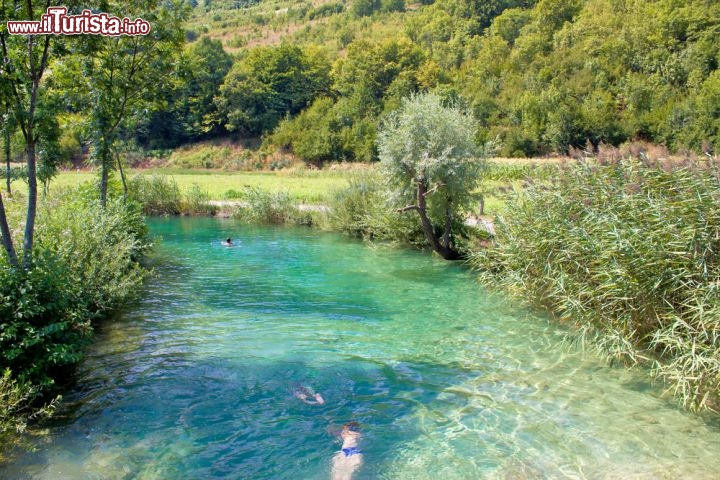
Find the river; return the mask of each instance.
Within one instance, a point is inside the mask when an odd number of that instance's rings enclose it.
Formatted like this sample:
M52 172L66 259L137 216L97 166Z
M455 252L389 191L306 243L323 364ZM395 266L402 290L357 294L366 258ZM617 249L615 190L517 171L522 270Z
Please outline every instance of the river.
M22 455L0 472L2 479L329 479L331 459L341 446L336 435L341 424L351 420L361 423L363 464L354 479L369 479L585 478L592 479L719 478L720 425L716 419L683 412L643 371L612 367L598 357L573 345L571 332L550 320L486 292L462 265L448 263L427 254L368 245L336 235L309 229L251 227L231 220L200 218L150 219L151 232L157 236L156 271L141 299L116 319L102 324L77 373L76 388L65 396L63 407L34 452ZM308 406L293 395L300 386L320 392L326 404ZM233 237L236 247L222 247L220 239Z

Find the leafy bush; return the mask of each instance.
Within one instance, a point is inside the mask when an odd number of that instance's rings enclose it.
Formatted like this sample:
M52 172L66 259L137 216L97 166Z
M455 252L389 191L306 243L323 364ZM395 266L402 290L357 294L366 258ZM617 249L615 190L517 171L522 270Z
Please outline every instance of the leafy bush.
M67 269L69 287L74 289L75 301L91 314L91 319L116 308L137 293L136 288L142 281L144 270L137 264L150 247L147 231L140 205L133 202L125 203L119 198L111 199L103 210L97 202L87 203L81 200L72 200L66 197L55 200L46 204L41 215L44 220L37 228L38 246L52 256Z
M24 429L27 421L50 412L52 408L38 408L35 402L58 388L56 382L67 377L66 372L82 358L82 351L92 332L92 323L112 311L137 294L146 271L138 263L149 246L147 231L140 206L132 202L124 203L118 198L110 200L104 210L81 189L46 200L38 214L34 261L32 268L26 270L9 267L4 257L0 257L0 367L5 373L0 381L0 439L12 437L12 441L0 444L1 451L23 441L13 435Z
M287 192L270 192L250 187L245 187L242 196L244 204L237 209L233 216L240 219L253 223L274 224L283 224L292 223L298 216L298 211Z
M344 11L344 4L341 2L336 1L336 2L325 3L313 8L307 12L306 16L308 20L312 20L341 13Z
M149 176L143 175L138 175L132 178L128 183L128 187L130 198L142 204L144 213L148 215L178 215L181 211L181 206L182 198L181 193L177 184L173 179L165 176L153 174Z
M427 247L423 232L414 216L404 213L398 212L397 207L392 204L389 198L388 190L377 173L371 172L359 172L349 182L347 188L335 190L330 197L329 204L328 225L329 229L368 239L374 239L412 245L418 247Z
M33 411L27 408L38 395L38 389L28 384L13 380L10 369L5 369L0 378L0 445L6 446L18 442L17 434L25 432L29 422L50 416L54 410L56 405L55 399L43 407ZM0 446L0 466L6 459L2 454L3 448Z
M73 288L72 279L68 268L49 255L36 255L36 264L28 271L10 268L4 265L0 270L0 367L12 369L23 382L48 387L54 383L53 374L58 368L76 363L80 360L83 344L90 332L89 316Z
M242 193L237 190L233 189L227 189L223 195L223 198L227 200L232 200L237 199L242 197Z
M75 364L81 358L82 348L91 331L91 322L122 304L135 294L145 274L138 262L149 247L146 228L139 206L135 204L124 205L119 199L109 202L104 210L96 203L88 203L81 197L72 198L65 196L49 201L43 206L39 216L42 220L37 226L35 263L30 270L14 269L5 264L0 265L0 367L11 368L19 379L44 387L52 385L59 369Z
M484 282L505 287L511 292L549 309L563 319L572 321L585 331L597 336L599 346L615 358L631 362L652 361L655 374L669 383L691 409L720 408L720 298L718 290L720 283L720 184L717 169L712 165L695 165L663 169L625 159L618 164L594 165L580 164L565 171L552 186L532 186L509 203L507 214L496 221L497 245L476 254L472 260Z
M180 148L172 152L167 161L168 166L191 169L203 169L222 168L235 153L228 145L199 144L193 147L186 147Z
M195 183L184 196L173 178L162 175L154 174L149 176L145 175L137 175L128 183L129 197L143 207L142 211L147 215L178 215L182 213L194 215L213 215L217 213L218 207L209 203L210 195Z
M201 189L200 185L194 184L193 185L183 199L181 206L183 212L192 215L216 215L218 207L209 203L210 197L207 191Z

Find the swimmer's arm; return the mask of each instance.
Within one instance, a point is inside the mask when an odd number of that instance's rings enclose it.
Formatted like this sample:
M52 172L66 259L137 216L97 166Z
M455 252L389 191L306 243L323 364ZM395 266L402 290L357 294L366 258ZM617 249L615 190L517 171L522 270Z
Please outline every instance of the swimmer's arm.
M309 405L321 405L325 403L323 397L319 394L315 394L313 398L314 399L310 399L304 394L300 394L296 396L298 398L305 403Z

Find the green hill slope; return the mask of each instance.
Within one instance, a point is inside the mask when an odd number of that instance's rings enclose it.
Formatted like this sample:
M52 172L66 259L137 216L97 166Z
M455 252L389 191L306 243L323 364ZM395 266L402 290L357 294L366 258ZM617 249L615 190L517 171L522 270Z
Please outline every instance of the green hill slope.
M196 3L188 28L190 40L206 36L218 41L236 59L216 97L220 125L241 136L265 136L266 145L291 150L306 161L373 160L375 132L384 115L397 107L401 98L417 91L434 90L467 106L478 120L478 141L498 140L499 153L509 156L529 156L619 144L632 140L655 142L674 150L714 153L720 144L720 44L715 40L720 32L720 3L708 0L478 0L472 1L442 0L413 3L394 0L314 1L207 0ZM272 119L257 126L242 123L259 117ZM276 82L283 75L296 82Z

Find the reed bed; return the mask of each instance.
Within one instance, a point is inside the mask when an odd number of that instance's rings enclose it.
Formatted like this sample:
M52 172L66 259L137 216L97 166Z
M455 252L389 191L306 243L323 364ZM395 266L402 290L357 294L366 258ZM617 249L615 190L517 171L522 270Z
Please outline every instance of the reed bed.
M272 224L288 224L296 215L296 208L287 192L271 192L251 187L245 187L242 193L242 197L244 204L238 207L233 216L251 223Z
M532 179L547 179L553 177L562 165L556 162L551 162L543 163L541 160L536 163L519 163L505 162L491 159L487 161L487 167L483 172L483 181L510 181Z
M713 162L657 166L626 158L612 164L582 163L565 166L554 181L531 185L508 200L506 213L496 219L496 237L493 247L474 254L471 260L485 283L503 287L517 296L548 309L560 318L574 323L611 357L632 364L650 364L654 375L664 381L687 408L720 410L720 184L717 165Z
M161 175L154 174L149 176L137 175L132 178L129 183L129 187L130 197L142 204L145 215L177 215L181 213L182 195L175 180Z

